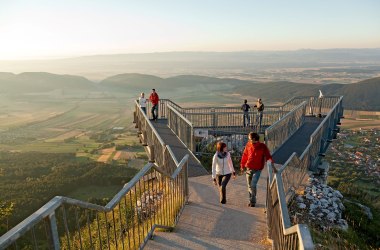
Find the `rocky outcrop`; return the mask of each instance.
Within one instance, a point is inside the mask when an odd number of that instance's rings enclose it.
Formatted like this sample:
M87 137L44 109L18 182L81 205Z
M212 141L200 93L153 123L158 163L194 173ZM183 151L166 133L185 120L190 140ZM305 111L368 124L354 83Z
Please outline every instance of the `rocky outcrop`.
M324 231L333 228L338 228L344 230L348 230L348 225L346 220L342 219L342 214L345 208L342 202L343 196L338 190L335 190L329 186L321 183L319 179L311 175L309 179L309 184L305 189L303 193L295 196L293 201L290 204L290 215L294 223L307 223Z

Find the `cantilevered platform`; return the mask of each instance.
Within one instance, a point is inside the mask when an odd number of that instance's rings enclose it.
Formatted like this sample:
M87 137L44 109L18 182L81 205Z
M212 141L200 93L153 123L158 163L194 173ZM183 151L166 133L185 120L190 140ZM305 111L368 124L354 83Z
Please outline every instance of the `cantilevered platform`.
M299 157L306 148L310 142L310 137L312 134L323 120L324 118L317 117L311 116L305 116L305 123L283 144L281 146L273 155L275 163L283 165L295 151Z

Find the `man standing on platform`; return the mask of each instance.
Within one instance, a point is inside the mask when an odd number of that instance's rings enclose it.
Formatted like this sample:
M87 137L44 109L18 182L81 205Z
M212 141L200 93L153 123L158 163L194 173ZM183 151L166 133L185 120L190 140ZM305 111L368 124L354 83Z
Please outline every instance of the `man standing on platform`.
M244 150L241 161L240 168L242 172L246 168L246 176L249 195L250 200L248 206L251 207L255 207L256 203L257 184L259 180L261 173L262 169L264 168L265 164L269 159L273 164L273 160L269 150L265 144L259 141L260 138L258 134L251 131L248 135L249 140Z
M157 121L158 115L158 108L159 98L158 94L157 94L155 89L152 89L152 92L149 98L149 99L152 104L151 115L152 113L152 120Z
M257 108L258 112L257 121L256 121L258 126L259 124L259 127L258 129L262 130L261 129L262 122L264 107L264 105L261 99L262 98L259 98L256 105L253 107Z
M249 127L250 121L249 111L250 107L247 103L247 100L244 100L244 104L242 105L241 109L243 112L243 127Z

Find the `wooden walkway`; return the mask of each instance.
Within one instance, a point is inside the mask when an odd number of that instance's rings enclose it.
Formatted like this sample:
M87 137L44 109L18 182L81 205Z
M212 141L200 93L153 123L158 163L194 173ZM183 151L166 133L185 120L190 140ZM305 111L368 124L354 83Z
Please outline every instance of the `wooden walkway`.
M187 154L189 154L189 162L188 169L189 177L193 177L197 176L206 175L208 174L207 170L203 167L199 161L192 153L180 140L167 125L167 119L161 119L156 122L152 122L152 123L166 145L170 145L170 146L178 161L181 161L183 157Z
M313 117L305 117L305 122L301 128L296 131L296 133L291 136L273 155L275 163L283 165L295 151L299 157L306 148L310 142L310 137L312 134L323 120L325 118Z

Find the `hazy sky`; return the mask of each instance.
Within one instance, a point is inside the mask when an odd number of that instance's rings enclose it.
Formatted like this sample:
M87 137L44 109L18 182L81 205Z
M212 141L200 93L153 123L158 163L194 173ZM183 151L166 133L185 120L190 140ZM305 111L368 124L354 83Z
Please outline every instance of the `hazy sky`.
M230 51L253 50L290 50L304 48L351 48L380 47L380 0L280 0L276 1L244 0L119 0L0 0L0 60L57 57L66 57L95 54L178 51Z

